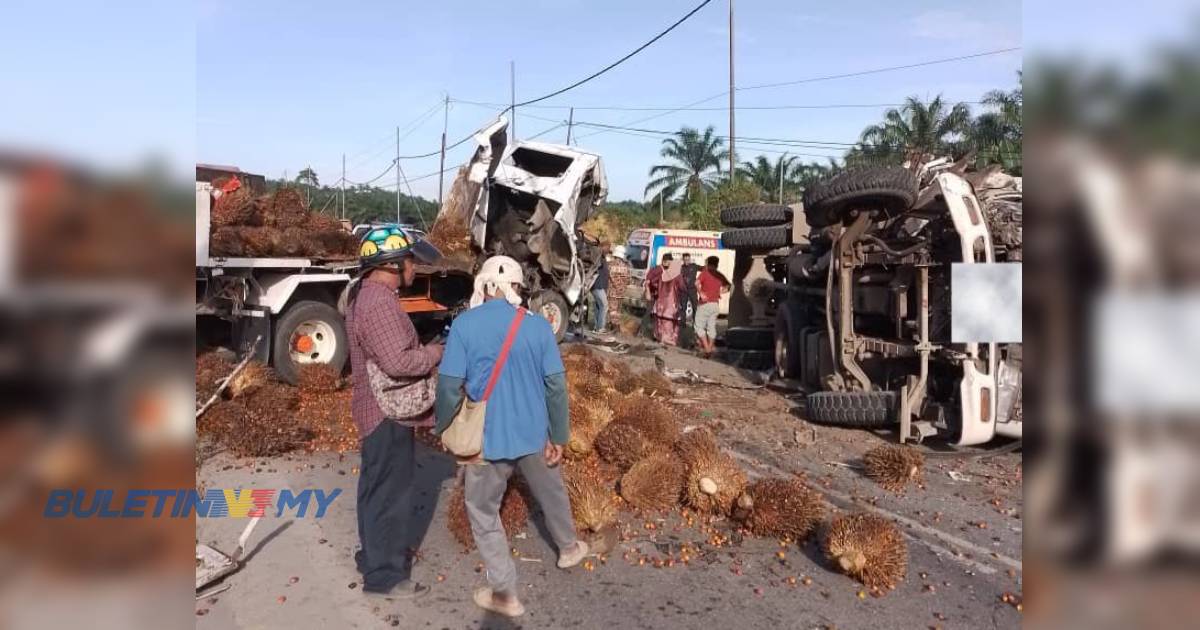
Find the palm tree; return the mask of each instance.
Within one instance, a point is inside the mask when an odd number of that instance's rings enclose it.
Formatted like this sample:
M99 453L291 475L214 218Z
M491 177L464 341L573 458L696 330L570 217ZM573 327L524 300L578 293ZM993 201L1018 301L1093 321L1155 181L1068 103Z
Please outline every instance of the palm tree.
M784 203L781 194L795 192L797 185L796 179L799 174L799 167L804 166L796 163L800 156L788 156L784 154L779 156L773 164L763 155L758 156L753 162L745 161L737 169L739 177L751 181L763 191L763 201L775 200L779 203Z
M983 98L984 105L993 109L978 116L972 125L971 134L971 147L978 152L977 160L980 167L989 164L1001 164L1007 171L1019 173L1021 168L1023 96L1021 88L1007 92L999 90L989 91Z
M927 103L914 96L909 97L900 109L890 109L885 113L883 122L868 127L861 133L859 145L850 151L846 159L855 162L890 162L907 161L914 163L926 160L938 154L961 154L965 148L963 141L970 131L971 116L969 108L963 103L948 105L939 95Z
M645 189L647 197L661 194L668 198L674 197L682 191L684 198L689 199L698 192L712 190L721 168L721 163L729 157L722 138L715 136L714 128L710 126L702 133L695 129L685 126L672 137L664 140L660 153L663 157L671 159L674 163L655 165L649 171L650 180Z

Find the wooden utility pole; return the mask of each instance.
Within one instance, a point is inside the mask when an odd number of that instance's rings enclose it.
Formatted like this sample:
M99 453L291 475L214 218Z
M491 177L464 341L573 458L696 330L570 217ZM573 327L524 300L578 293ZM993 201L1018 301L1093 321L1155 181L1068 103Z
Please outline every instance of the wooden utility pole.
M400 125L396 125L396 223L400 223Z
M570 109L569 115L566 144L570 145L571 141L571 137L573 122L573 117L574 109L572 106Z
M439 189L438 200L439 214L442 207L443 201L445 150L446 152L446 140L448 120L448 115L449 95L445 95L443 129L441 137L441 145L439 165Z
M665 221L665 217L663 201L663 192L660 191L659 196L660 204L659 202L660 208L660 227Z
M510 143L515 144L517 138L516 133L515 89L515 61L510 61L510 114L511 118L510 125Z
M783 205L783 188L784 172L786 169L786 159L787 153L785 152L779 159L779 175L778 202Z
M400 224L400 201L401 191L400 186L401 182L400 177L400 167L399 163L400 155L400 129L398 125L396 128L396 155L395 159L396 173L396 222Z
M341 189L341 218L345 220L345 184L346 180L345 175L345 155L343 152L342 157L342 166Z
M731 181L735 180L736 176L735 133L735 91L734 68L734 0L729 0L729 137L729 168Z

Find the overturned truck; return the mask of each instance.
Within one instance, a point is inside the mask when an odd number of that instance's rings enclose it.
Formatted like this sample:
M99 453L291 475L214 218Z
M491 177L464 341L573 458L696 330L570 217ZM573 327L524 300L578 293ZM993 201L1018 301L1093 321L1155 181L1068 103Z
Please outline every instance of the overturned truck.
M1021 351L1019 344L957 343L951 339L951 265L1021 261L1021 181L995 171L965 173L963 167L941 159L914 171L893 166L848 170L808 188L801 210L773 205L728 212L722 217L733 229L723 233L726 244L761 260L771 279L763 281L774 317L774 355L777 374L806 388L809 417L819 422L867 428L900 427L901 441L938 435L960 445L985 443L997 435L1021 437L1020 386ZM764 225L760 218L784 214L788 223Z
M465 222L477 262L498 254L511 257L523 265L529 308L549 320L558 339L562 339L571 321L579 319L586 295L597 275L603 254L598 242L587 239L578 228L598 211L608 191L600 156L572 147L527 141L507 143L507 120L502 117L476 134L477 150L455 183L440 220Z

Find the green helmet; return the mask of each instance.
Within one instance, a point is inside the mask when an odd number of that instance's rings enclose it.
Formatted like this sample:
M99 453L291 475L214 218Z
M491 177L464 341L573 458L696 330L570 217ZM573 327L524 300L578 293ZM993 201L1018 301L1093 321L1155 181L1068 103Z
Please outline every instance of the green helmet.
M439 261L442 256L435 246L401 227L393 225L374 227L364 235L360 243L359 252L360 266L364 269L398 261L409 256L414 256L426 264L433 264Z

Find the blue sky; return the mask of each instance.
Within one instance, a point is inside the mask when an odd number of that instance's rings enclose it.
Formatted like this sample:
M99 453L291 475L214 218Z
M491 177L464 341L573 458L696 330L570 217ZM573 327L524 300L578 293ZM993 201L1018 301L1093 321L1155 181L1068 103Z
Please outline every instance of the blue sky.
M509 61L516 61L517 100L548 93L597 70L645 41L693 7L697 0L584 2L577 0L524 0L509 2L234 2L205 0L199 4L197 39L197 148L199 161L229 163L277 177L311 165L323 181L337 181L342 153L347 153L347 179L361 182L386 169L395 151L395 126L402 126L401 154L423 153L438 148L442 112L428 114L447 93L454 99L505 103L509 97ZM822 3L741 0L735 17L737 85L754 85L910 63L1021 45L1020 2L856 2ZM726 90L727 3L716 0L659 42L604 76L541 105L679 106ZM908 95L976 101L987 89L1015 87L1022 54L1018 52L953 64L854 78L738 93L738 106L899 103ZM736 135L852 142L863 126L877 120L884 108L741 111ZM610 199L641 198L648 168L658 160L659 139L577 130L580 145L603 155L610 178ZM715 125L718 133L728 133L725 111L684 111L641 123L645 128L675 130L681 125ZM461 103L451 105L448 135L452 142L482 125L494 111ZM524 139L567 118L566 109L524 108L517 111L517 134ZM576 120L625 125L656 112L576 111ZM402 163L409 178L434 173L437 157ZM412 184L418 194L436 197L436 176ZM466 144L447 156L448 165L462 162L471 151ZM563 143L565 128L539 139ZM724 96L704 105L724 106ZM814 156L838 152L806 150Z

